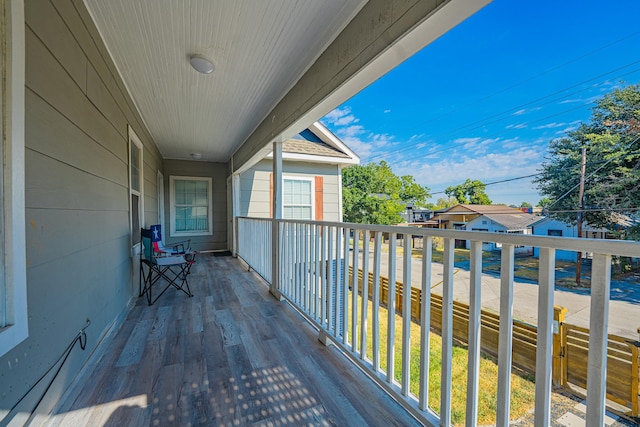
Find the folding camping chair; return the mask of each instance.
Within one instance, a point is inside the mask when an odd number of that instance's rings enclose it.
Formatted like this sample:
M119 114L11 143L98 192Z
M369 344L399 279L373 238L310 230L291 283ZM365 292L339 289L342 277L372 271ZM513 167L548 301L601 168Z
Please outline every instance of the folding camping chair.
M192 298L188 282L188 277L191 268L194 263L197 252L191 250L188 243L182 242L170 247L162 246L160 225L154 225L147 229L141 229L141 237L143 248L140 254L139 296L146 295L148 304L151 305L172 286ZM167 284L157 296L152 297L152 287L161 280Z

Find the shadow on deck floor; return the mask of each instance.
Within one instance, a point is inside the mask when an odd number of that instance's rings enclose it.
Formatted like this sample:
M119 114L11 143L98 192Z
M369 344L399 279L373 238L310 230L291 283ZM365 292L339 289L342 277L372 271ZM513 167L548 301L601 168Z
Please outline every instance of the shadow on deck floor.
M200 255L189 279L194 298L169 290L152 306L147 306L145 298L139 298L119 330L104 342L91 362L96 366L74 385L67 398L44 424L48 426L133 425L137 426L196 425L279 425L283 426L314 425L418 425L412 417L333 347L325 347L317 340L317 332L284 302L279 302L270 295L267 288L233 258Z

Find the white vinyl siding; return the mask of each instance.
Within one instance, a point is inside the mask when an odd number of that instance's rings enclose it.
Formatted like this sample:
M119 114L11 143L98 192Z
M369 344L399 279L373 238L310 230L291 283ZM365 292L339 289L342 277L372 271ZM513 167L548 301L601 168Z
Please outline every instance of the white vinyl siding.
M212 179L200 177L179 177L171 176L170 180L171 194L170 192L171 216L171 234L187 236L208 235L212 235Z
M283 190L283 219L299 219L312 220L314 212L314 187L312 179L304 178L296 178L288 177L283 179L284 183Z

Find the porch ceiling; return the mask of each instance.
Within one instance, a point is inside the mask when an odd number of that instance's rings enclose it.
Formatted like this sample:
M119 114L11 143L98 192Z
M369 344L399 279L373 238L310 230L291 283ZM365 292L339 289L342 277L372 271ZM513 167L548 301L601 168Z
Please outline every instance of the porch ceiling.
M202 160L227 162L234 151L242 144L365 4L367 0L350 0L327 2L312 0L223 1L194 0L185 2L148 0L84 0L121 75L148 128L165 158L190 159L190 153L201 153ZM211 75L198 74L188 63L189 54L202 54L213 62L215 69Z

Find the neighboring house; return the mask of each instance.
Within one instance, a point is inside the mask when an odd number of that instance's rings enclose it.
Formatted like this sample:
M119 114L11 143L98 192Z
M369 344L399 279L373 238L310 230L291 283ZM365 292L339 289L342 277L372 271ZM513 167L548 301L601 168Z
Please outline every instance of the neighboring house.
M539 220L540 216L522 212L515 208L512 212L500 212L486 213L479 215L474 219L468 222L465 227L467 231L476 231L517 234L532 234L531 225ZM489 251L498 250L502 247L496 243L483 243L483 250ZM521 246L516 248L516 252L530 252L532 248ZM467 249L470 249L470 242L467 241Z
M541 236L562 237L578 237L577 225L568 223L548 217L545 217L532 224L532 234ZM595 228L587 224L583 224L581 238L604 239L608 238L609 230L602 228ZM557 260L572 261L576 260L577 255L576 251L557 250L555 255ZM539 258L539 248L534 248L534 256ZM583 253L583 257L589 257L590 253Z
M520 227L520 224L527 224L531 219L539 217L526 213L524 213L519 209L501 205L485 205L459 204L448 209L436 215L430 220L432 227L444 229L472 230L468 226L468 224L480 217L485 216L486 225L481 222L472 225L480 231L493 231L504 230L501 232L513 232L524 231L528 226ZM468 247L468 241L456 240L456 248L464 248ZM499 217L504 224L497 221ZM495 225L490 225L492 220ZM496 230L489 230L490 227Z
M342 167L359 163L359 157L324 126L318 122L283 143L283 218L290 219L322 220L329 221L342 221ZM259 162L247 171L240 174L240 195L238 216L273 217L272 197L273 185L271 153L267 158Z
M412 224L423 225L429 221L435 214L434 210L429 209L419 208L414 208L410 205L408 205L407 208L401 215L408 224Z

